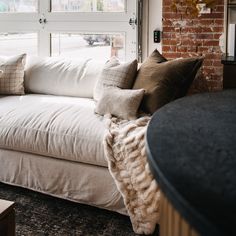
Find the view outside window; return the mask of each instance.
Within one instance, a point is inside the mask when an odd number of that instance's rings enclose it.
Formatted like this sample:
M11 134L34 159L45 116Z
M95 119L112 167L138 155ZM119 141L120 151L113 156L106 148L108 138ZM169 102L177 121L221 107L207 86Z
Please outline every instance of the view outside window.
M26 53L28 54L26 55L36 56L37 54L37 33L0 33L0 49L1 55L8 56L12 56L17 54Z
M98 60L102 60L106 61L110 59L111 56L117 56L120 60L125 61L125 34L92 34L70 33L53 33L51 36L52 56L58 56L76 58L80 57L89 58L93 58Z
M36 12L38 8L38 1L36 0L0 0L0 13L8 13L25 12Z
M125 10L125 0L52 0L52 11L57 12L124 12Z
M79 58L78 57L92 58L105 61L109 60L112 56L116 56L123 61L136 56L136 47L135 43L136 37L136 31L131 27L124 27L124 24L119 24L119 22L125 22L126 16L136 11L136 0L130 0L129 5L126 0L0 0L0 55L9 56L24 53L33 56L41 55L46 56L53 56L70 57ZM83 21L79 22L80 13L94 13L92 19L96 21L96 15L101 22L95 32L90 20L83 17ZM44 24L39 25L38 21L41 16L38 12L40 3L51 3L51 11L48 12L48 4L40 4L41 14L47 13L51 18ZM109 23L113 21L117 24L108 30L103 22ZM15 14L14 17L5 17L5 14ZM63 31L68 26L72 32L67 32ZM68 14L54 14L53 12L65 13ZM86 32L81 32L80 29L86 29ZM61 24L62 32L58 31ZM57 32L52 30L55 25ZM96 14L100 12L104 12L104 14ZM77 15L73 21L74 14ZM123 14L115 14L120 12ZM43 51L38 52L39 49ZM131 43L127 46L130 41Z

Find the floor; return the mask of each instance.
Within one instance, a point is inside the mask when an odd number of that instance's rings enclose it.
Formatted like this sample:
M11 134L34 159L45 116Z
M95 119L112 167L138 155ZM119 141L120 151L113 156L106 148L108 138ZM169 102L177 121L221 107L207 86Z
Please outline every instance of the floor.
M16 235L19 236L133 236L137 235L133 231L129 218L120 214L81 204L75 203L45 195L21 188L7 185L0 183L0 198L3 199L13 201L16 203Z

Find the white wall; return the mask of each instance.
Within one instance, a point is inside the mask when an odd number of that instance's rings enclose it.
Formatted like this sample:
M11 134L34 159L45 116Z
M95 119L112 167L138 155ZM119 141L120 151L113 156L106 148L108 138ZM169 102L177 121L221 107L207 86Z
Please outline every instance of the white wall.
M146 0L144 1L149 1L149 29L148 36L149 34L148 41L148 54L149 54L156 48L161 51L161 43L159 43L157 44L153 42L153 32L156 28L157 29L162 31L162 0Z

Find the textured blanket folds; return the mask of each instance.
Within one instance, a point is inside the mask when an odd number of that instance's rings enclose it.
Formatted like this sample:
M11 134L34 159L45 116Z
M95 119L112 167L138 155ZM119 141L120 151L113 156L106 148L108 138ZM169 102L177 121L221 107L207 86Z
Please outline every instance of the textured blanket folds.
M114 179L117 186L123 197L125 205L131 220L134 231L139 234L151 234L155 229L156 224L159 222L159 209L160 193L159 188L150 171L146 156L145 145L145 134L150 117L145 117L131 121L122 121L116 118L109 118L108 125L109 128L104 140L105 152L108 163L109 170Z

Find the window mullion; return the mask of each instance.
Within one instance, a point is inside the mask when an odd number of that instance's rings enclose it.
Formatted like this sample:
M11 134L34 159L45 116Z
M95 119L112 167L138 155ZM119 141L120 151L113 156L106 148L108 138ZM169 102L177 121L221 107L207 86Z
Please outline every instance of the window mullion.
M38 55L41 57L45 57L50 56L50 33L45 30L46 29L42 29L39 31L38 40Z
M39 3L39 13L42 14L46 15L50 10L50 8L51 0L40 0Z
M42 57L50 56L51 47L50 32L48 32L47 27L47 25L48 23L44 24L41 24L41 28L38 33L38 55ZM46 19L48 22L47 15L50 14L50 8L51 0L40 0L39 3L39 18Z

